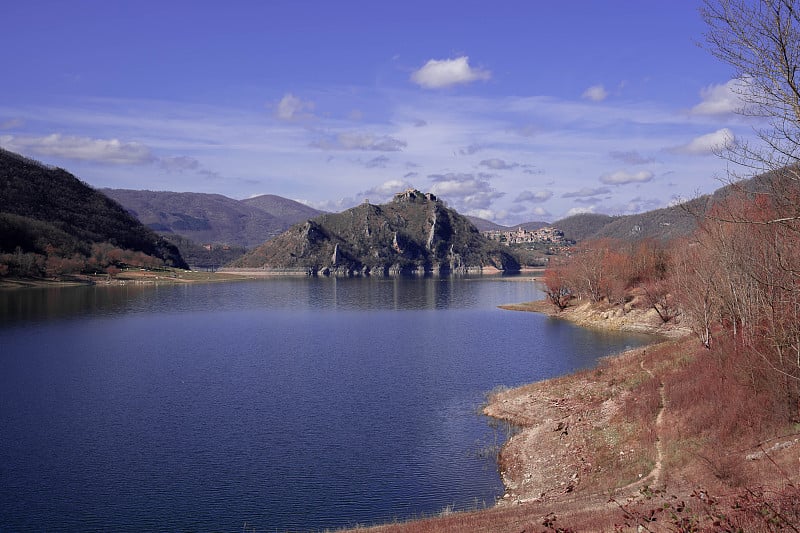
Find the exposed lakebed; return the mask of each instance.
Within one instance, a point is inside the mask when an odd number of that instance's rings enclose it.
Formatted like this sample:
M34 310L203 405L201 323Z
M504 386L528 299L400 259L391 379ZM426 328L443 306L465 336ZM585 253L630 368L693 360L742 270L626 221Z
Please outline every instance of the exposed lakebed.
M491 506L503 490L490 449L504 440L478 412L486 392L499 385L518 385L593 365L596 358L647 342L646 337L587 330L537 314L499 310L496 305L540 298L534 283L500 278L404 279L289 279L204 285L93 287L0 291L0 530L240 530L245 524L258 530L320 529L436 514L446 508L456 509Z

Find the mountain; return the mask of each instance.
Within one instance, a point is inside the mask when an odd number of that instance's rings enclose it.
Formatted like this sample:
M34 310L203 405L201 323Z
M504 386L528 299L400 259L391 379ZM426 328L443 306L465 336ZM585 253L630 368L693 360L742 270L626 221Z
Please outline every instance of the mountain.
M700 213L705 210L705 202L712 197L704 197L680 205L648 211L643 213L621 216L613 216L589 213L574 215L551 224L563 231L565 238L578 242L591 239L610 238L628 241L636 241L644 239L653 239L666 240L690 235L696 227L697 221L692 212Z
M510 229L505 226L496 223L489 220L478 217L472 216L465 216L480 232L487 231L498 231Z
M591 238L611 238L623 240L638 240L651 238L666 240L690 235L696 227L696 219L687 209L687 205L658 209L633 215L614 217L593 234Z
M786 195L786 173L771 172L726 185L707 195L701 196L677 205L636 214L621 216L611 216L600 214L579 214L554 222L552 225L562 230L566 238L579 242L587 239L610 238L632 241L647 239L667 240L689 236L697 228L698 220L714 206L719 205L738 192L749 194L766 194L779 200ZM737 213L731 213L732 218L736 218Z
M323 211L317 210L299 202L275 195L265 194L240 201L247 205L257 208L270 214L284 222L289 226L294 224L323 214Z
M321 212L294 201L277 196L265 195L241 201L217 194L182 192L112 189L103 189L104 193L117 201L147 226L165 236L176 235L186 238L198 244L216 244L247 248L252 248L278 235L295 223L316 216Z
M94 244L100 244L157 258L173 266L186 268L185 263L176 248L140 223L118 204L63 169L50 167L0 148L0 253L33 254L25 260L33 263L48 257L59 257L79 261L90 257Z
M584 213L571 216L557 221L551 225L563 231L565 239L572 240L578 242L588 239L594 238L599 231L615 219L611 216L600 214Z
M484 268L495 268L508 272L519 270L519 263L516 257L503 247L485 238L467 218L448 208L432 194L424 194L414 189L395 195L392 202L381 205L365 203L340 213L322 215L293 227L283 234L257 248L233 263L233 267L282 269L306 272L310 274L358 275L433 274L462 273L480 271Z
M200 244L215 243L250 247L260 244L284 231L289 225L276 217L257 208L218 194L186 193L163 191L112 189L103 189L104 193L118 202L143 223L160 234L176 234L187 238Z
M551 223L542 221L534 221L518 224L507 229L511 230L524 229L524 230L533 231L549 226L551 226Z

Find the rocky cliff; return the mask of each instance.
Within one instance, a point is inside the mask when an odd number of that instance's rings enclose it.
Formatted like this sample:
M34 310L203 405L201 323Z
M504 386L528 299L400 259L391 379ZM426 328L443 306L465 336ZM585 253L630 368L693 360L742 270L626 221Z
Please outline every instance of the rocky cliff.
M482 236L469 220L448 208L432 194L424 194L414 189L395 195L392 202L380 206L366 203L338 214L326 214L296 225L281 235L262 245L235 262L232 266L244 268L261 268L303 272L313 275L374 275L425 274L444 275L497 270L511 272L520 270L517 258Z

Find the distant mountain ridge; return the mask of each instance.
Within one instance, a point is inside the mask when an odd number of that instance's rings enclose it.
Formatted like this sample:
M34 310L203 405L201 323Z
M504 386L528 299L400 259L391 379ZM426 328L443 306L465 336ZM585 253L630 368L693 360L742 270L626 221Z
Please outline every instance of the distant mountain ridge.
M222 244L248 248L255 247L278 235L295 223L318 215L322 212L295 201L273 195L264 195L244 200L237 200L218 194L118 189L102 189L103 193L117 201L148 227L164 235L175 234L200 244Z
M694 232L702 216L714 205L726 199L735 191L742 191L749 194L756 193L771 194L776 181L780 181L780 174L764 174L724 185L712 193L689 200L676 205L631 215L615 216L588 213L575 215L555 222L552 225L562 230L567 238L578 242L589 239L610 238L631 241L650 239L668 240L688 236Z
M286 223L292 225L303 220L316 217L325 212L318 210L296 201L272 194L265 194L241 200L242 203L255 207L270 214Z
M475 272L488 268L510 272L519 270L519 261L511 252L484 237L467 218L448 208L432 194L424 194L414 189L396 195L390 203L379 205L365 203L340 213L323 215L294 226L278 237L264 244L233 263L233 267L290 270L316 275L358 275L445 274Z

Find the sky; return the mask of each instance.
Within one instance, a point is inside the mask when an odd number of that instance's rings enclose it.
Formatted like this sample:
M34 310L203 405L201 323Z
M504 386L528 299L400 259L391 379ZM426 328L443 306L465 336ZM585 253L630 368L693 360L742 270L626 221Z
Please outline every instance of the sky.
M529 221L552 221L580 212L624 215L662 207L720 188L730 165L712 152L728 143L752 137L752 124L735 113L732 71L702 46L705 27L699 12L700 1L433 1L148 1L27 0L4 5L0 43L5 65L0 76L0 146L69 171L94 187L203 192L239 199L272 193L337 212L365 201L381 204L408 187L434 193L457 211L508 225Z

